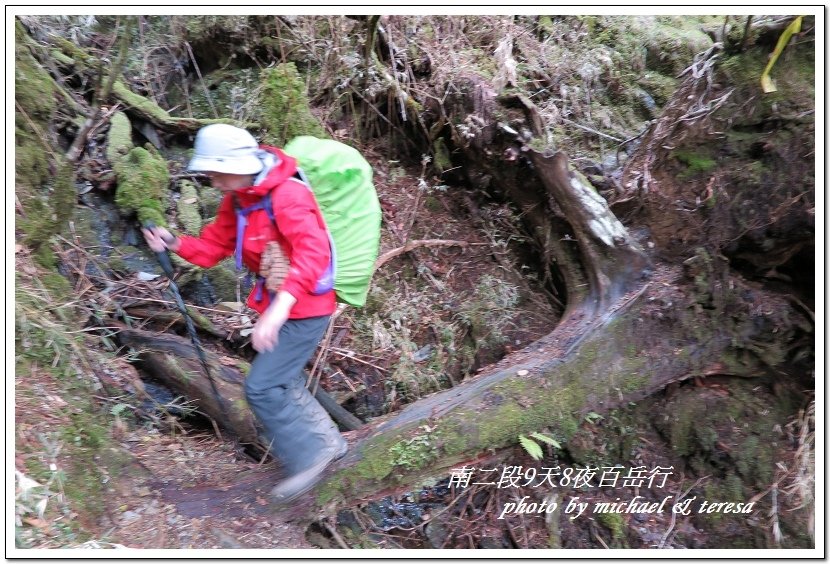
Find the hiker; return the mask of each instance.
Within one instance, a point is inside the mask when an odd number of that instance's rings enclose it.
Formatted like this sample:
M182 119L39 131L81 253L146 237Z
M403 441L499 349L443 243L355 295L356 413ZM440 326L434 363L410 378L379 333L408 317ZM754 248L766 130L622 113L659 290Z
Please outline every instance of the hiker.
M336 306L334 289L320 291L316 285L329 266L331 258L330 243L322 214L308 185L297 177L297 161L280 149L259 144L247 130L224 124L214 124L201 128L197 134L189 170L205 172L214 187L224 193L215 221L204 228L199 236L175 236L161 226L141 230L154 253L170 249L186 260L201 267L210 267L236 252L238 268L243 262L253 274L259 272L261 259L267 243L276 241L289 261L290 267L280 287L273 292L265 291L261 276L247 299L247 305L260 314L250 338L257 353L245 382L246 399L262 426L271 452L279 459L289 475L272 489L272 498L279 503L291 501L308 490L318 481L328 464L344 455L348 445L329 415L307 389L303 370L325 331ZM247 215L247 227L237 211L264 201L270 202L274 214L256 208ZM262 200L270 192L270 200Z

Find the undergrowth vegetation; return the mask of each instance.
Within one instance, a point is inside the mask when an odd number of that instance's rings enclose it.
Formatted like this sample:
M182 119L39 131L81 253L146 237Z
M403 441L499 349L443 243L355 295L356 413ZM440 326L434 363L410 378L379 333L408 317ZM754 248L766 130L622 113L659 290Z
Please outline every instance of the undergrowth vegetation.
M73 290L65 278L55 273L49 273L34 265L30 257L16 255L17 274L15 282L15 454L17 462L15 476L15 535L18 546L32 548L67 547L91 540L88 525L101 515L106 502L106 485L109 474L124 464L123 457L113 446L111 432L113 417L94 399L101 393L101 385L95 376L96 371L112 370L111 357L99 351L80 327L80 320L73 305Z

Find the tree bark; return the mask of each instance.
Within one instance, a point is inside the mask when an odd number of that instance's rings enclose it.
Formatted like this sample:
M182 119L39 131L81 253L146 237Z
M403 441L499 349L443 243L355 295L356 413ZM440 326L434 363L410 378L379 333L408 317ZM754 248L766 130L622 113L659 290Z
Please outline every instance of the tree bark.
M699 315L689 304L673 302L684 299L675 286L683 275L682 269L661 270L658 280L640 286L615 300L600 316L572 315L546 337L511 355L490 370L456 386L410 404L399 413L374 420L363 429L349 435L350 452L330 468L320 486L290 507L278 510L288 519L312 520L351 505L403 492L448 475L455 468L472 465L496 450L517 446L519 435L543 430L565 445L586 415L593 411L599 413L640 400L676 382L718 374L748 376L764 374L757 359L733 345L735 329L750 339L760 337L756 318L748 314L737 328L726 325L718 315ZM704 336L696 343L688 338L691 332Z
M200 412L212 419L221 427L231 432L243 443L251 446L253 450L263 452L267 451L267 441L260 438L255 416L247 407L244 390L244 374L249 367L245 361L235 358L221 356L205 349L205 354L211 375L219 393L224 410L215 397L210 382L190 340L169 333L161 334L121 326L118 335L120 342L138 351L140 359L146 370L178 394L196 402ZM354 430L362 427L362 422L343 408L324 390L318 385L314 395L343 429Z
M639 244L631 238L626 230L610 210L606 202L582 175L569 169L567 157L561 150L551 154L530 149L529 154L531 162L535 165L541 182L561 209L575 233L588 283L588 291L581 294L582 299L570 300L565 315L588 308L594 313L606 310L610 304L636 284L642 278L649 261Z

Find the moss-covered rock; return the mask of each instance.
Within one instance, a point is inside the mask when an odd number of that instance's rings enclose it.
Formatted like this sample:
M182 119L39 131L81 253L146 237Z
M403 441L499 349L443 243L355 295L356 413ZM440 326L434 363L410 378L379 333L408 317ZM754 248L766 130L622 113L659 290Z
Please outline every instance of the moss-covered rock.
M113 167L117 166L124 157L132 150L133 146L131 131L131 123L125 113L118 111L111 117L110 124L110 128L107 135L107 145L106 154L107 158Z
M204 271L209 280L218 301L236 301L237 295L237 276L233 259L226 259L210 269Z
M643 27L645 46L647 51L646 64L647 68L669 75L675 76L684 70L691 62L696 54L700 53L711 47L713 40L700 29L699 25L692 18L686 17L658 18L656 25Z
M30 47L32 43L20 23L16 21L15 32L15 101L25 111L25 115L18 115L16 120L24 122L28 119L33 121L42 123L50 118L55 108L54 91L54 82L33 55Z
M187 234L196 235L200 233L203 224L201 216L199 212L199 197L195 185L189 181L185 180L180 183L180 197L177 203L177 216L179 223Z
M73 169L50 148L55 145L47 136L50 130L49 123L55 111L54 82L35 57L31 49L36 49L20 23L15 23L15 192L24 213L17 225L24 234L25 243L36 250L56 232L59 225L73 214L75 193ZM48 262L48 257L42 257Z
M262 109L262 122L267 132L263 139L267 143L280 146L295 137L301 135L310 135L318 137L327 137L321 123L311 112L305 84L294 63L284 63L267 70L263 73L261 101Z
M221 191L211 186L203 186L199 189L201 212L205 224L212 222L215 217L224 195Z
M126 215L136 213L140 222L152 221L159 225L167 225L164 213L168 196L169 172L165 161L149 143L146 148L138 147L132 149L116 168L116 172L118 176L118 184L115 201L121 212Z
M667 439L675 453L689 461L690 466L701 475L710 474L736 474L747 488L763 488L771 482L775 471L774 460L776 448L784 445L784 436L775 432L787 424L788 412L787 405L760 391L758 383L733 380L730 384L728 395L717 388L699 388L679 393L665 404L665 416L656 417L654 423Z
M32 213L20 221L20 225L25 235L24 242L31 247L37 249L63 228L73 216L76 204L75 175L74 167L70 163L62 159L55 165L57 169L53 181L48 184L45 191L35 196L40 199L40 205L30 207L40 209L42 213ZM38 261L45 266L50 262L50 258L40 255L45 261ZM48 252L44 247L43 251Z

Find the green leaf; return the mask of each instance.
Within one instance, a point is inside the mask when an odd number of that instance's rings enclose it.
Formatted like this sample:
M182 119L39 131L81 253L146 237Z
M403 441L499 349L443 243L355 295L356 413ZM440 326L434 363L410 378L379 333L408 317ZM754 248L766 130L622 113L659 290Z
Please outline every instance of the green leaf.
M591 423L595 423L595 422L603 419L604 417L597 413L593 411L588 413L585 417L585 419Z
M553 438L538 432L530 433L530 437L543 442L552 446L555 448L560 449L562 448L559 442L554 439Z
M524 449L533 459L537 460L541 460L544 455L543 451L540 445L531 439L523 435L519 435L519 442Z
M126 410L130 407L128 404L122 403L120 403L113 406L110 411L113 416L119 416Z

